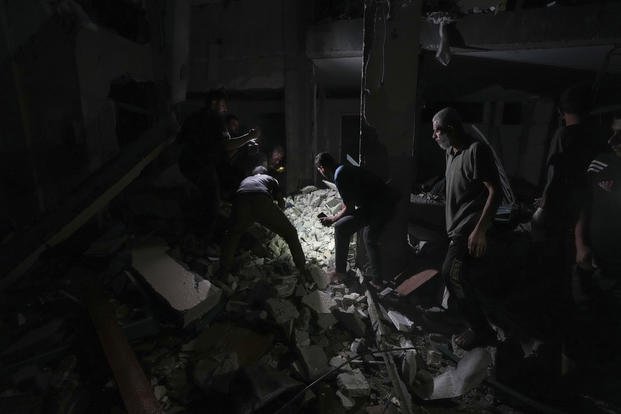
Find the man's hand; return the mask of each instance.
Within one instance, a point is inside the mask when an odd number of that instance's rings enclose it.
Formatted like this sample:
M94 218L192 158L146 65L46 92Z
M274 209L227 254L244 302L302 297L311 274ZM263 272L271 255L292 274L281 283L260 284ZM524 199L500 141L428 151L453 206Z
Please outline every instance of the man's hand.
M336 221L334 217L330 216L325 216L327 217L322 217L321 216L320 221L323 226L329 227L330 226Z
M473 257L477 258L482 257L485 253L487 245L486 235L485 231L482 231L475 228L469 236L468 239L468 248L469 254Z
M261 136L261 130L258 128L253 128L248 131L249 138L254 140L258 140Z

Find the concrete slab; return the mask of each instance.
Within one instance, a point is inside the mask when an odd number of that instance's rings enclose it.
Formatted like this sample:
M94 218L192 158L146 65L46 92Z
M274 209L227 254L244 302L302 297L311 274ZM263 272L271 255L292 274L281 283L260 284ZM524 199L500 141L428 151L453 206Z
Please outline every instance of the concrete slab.
M154 291L166 301L172 309L180 315L185 326L206 314L219 303L222 293L220 289L198 275L187 270L167 254L168 246L162 240L156 240L136 248L132 252L132 264Z

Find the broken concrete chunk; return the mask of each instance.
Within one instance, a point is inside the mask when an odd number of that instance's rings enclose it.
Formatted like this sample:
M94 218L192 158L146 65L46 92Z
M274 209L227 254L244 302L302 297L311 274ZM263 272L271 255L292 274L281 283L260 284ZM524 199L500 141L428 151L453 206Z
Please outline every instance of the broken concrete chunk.
M370 387L366 378L360 369L355 369L350 372L342 373L337 376L337 384L340 390L348 396L351 397L364 397L370 395Z
M274 318L277 323L283 324L298 318L299 313L296 307L289 300L277 298L271 298L266 301Z
M221 290L196 274L187 270L167 254L168 246L162 241L155 240L148 244L135 248L132 252L132 265L153 289L158 294L168 303L170 307L182 316L184 326L200 318L211 310L219 303L221 296Z
M332 308L336 307L337 305L330 295L324 292L316 290L303 297L302 302L318 313L330 313Z
M351 399L346 396L339 390L338 391L337 389L336 394L339 398L340 399L343 406L347 411L355 406L355 402Z
M414 322L413 322L404 315L396 311L391 310L387 313L389 318L397 329L398 330L404 332L411 332L414 326Z
M314 380L326 373L329 369L327 357L322 347L315 345L298 348L302 357L309 378Z
M330 283L329 277L325 271L317 266L310 266L309 271L311 275L319 290L325 290Z

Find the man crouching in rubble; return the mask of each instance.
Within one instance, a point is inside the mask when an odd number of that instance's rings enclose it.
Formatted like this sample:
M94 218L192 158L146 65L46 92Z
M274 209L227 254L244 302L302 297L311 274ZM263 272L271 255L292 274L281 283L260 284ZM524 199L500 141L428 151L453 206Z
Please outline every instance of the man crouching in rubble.
M489 324L482 309L478 294L487 277L495 277L492 273L493 268L490 256L488 235L499 201L499 175L491 149L485 144L475 140L465 132L459 114L453 108L445 108L434 115L433 122L433 138L440 147L446 151L446 228L450 242L442 270L446 285L460 312L471 327L455 338L455 343L463 349L468 349L493 343L496 336Z
M230 272L235 252L241 237L246 230L255 222L260 224L283 238L288 245L295 264L304 277L308 277L305 262L305 257L295 228L282 211L284 204L278 181L274 178L267 174L267 168L260 166L254 169L251 176L245 178L237 189L233 203L231 223L223 242L220 264L219 276L223 277ZM278 207L273 201L278 200Z
M339 165L330 154L324 152L315 156L315 166L322 176L335 183L343 202L343 207L335 216L327 216L320 219L323 225L329 226L334 224L335 232L335 270L329 273L331 280L335 281L343 279L346 275L346 265L349 246L352 235L363 228L363 237L369 260L370 283L377 289L381 288L383 280L381 270L379 243L380 236L387 223L393 217L396 205L399 199L399 194L391 188L379 177L361 168L347 165Z

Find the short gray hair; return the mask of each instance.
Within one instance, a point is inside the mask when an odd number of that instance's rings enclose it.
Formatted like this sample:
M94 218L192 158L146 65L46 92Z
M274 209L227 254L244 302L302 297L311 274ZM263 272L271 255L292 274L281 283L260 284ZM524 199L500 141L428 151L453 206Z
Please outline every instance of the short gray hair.
M441 126L446 127L450 126L459 131L463 131L463 127L461 117L455 109L450 107L446 107L435 114L432 120L433 124L437 124Z

